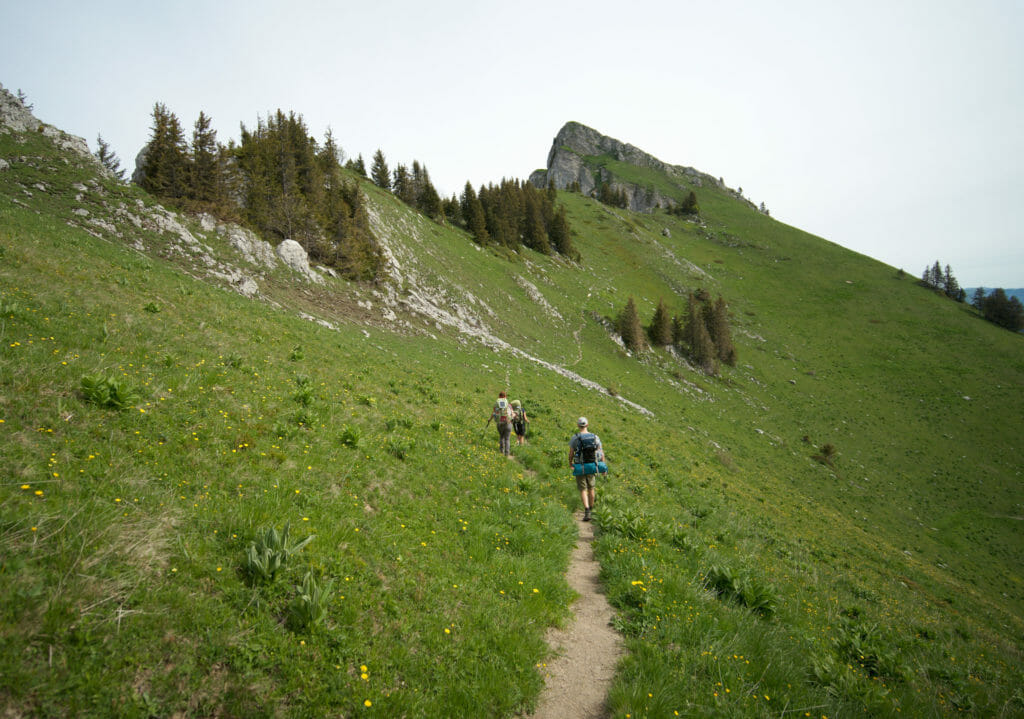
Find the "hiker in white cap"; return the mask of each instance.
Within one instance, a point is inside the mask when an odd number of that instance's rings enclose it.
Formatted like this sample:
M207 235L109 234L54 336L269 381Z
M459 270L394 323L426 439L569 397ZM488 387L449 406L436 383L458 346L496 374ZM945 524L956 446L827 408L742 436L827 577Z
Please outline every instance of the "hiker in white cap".
M606 460L599 436L589 432L587 417L580 417L577 421L578 432L571 439L569 445L569 461L576 479L584 510L583 521L590 521L595 501L595 493L596 477L599 471L598 464Z

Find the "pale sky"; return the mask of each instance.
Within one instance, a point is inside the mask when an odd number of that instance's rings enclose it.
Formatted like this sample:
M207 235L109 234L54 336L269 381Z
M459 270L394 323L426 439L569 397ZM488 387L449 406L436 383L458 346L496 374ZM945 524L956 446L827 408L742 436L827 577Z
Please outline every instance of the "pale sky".
M199 2L0 0L0 85L26 94L38 119L86 139L93 150L101 133L129 171L149 136L153 104L161 102L177 115L189 135L200 110L210 116L223 144L277 109L299 112L318 141L329 126L346 154L369 160L379 147L391 166L419 159L444 197L506 177L523 179L545 164L552 140L565 121L575 120L674 164L689 166L723 179L780 220L916 275L938 259L966 286L1024 288L1024 237L1017 214L1024 201L1024 7L1022 0L912 0L693 2L686 0L472 2L468 0L336 2L305 0Z

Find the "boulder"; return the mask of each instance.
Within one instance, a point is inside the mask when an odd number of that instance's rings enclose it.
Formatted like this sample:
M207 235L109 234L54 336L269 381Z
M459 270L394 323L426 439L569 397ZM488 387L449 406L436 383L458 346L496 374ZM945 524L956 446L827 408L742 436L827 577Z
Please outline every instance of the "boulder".
M284 239L277 247L275 251L277 255L288 267L301 274L311 281L318 283L323 283L324 279L310 268L308 260L308 255L302 246L296 241L289 239Z

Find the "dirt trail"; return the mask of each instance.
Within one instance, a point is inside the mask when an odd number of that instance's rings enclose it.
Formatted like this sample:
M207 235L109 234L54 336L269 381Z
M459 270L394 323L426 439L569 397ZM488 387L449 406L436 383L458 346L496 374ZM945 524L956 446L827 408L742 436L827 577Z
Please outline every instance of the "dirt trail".
M550 629L546 640L557 656L545 668L546 688L542 693L533 719L602 719L607 716L605 700L617 663L623 652L621 639L611 626L613 611L601 590L598 578L599 564L594 559L591 543L594 537L592 523L583 522L581 512L576 515L578 538L567 575L568 583L580 596L573 606L575 618L566 629Z

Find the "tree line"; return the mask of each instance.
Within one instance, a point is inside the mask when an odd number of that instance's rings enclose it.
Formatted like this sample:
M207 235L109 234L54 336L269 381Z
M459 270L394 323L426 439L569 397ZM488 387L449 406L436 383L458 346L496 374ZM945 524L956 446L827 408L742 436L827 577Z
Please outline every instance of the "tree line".
M468 180L460 197L441 199L431 183L426 167L414 162L410 173L401 163L391 172L382 151L378 149L374 156L369 178L380 188L390 191L403 201L431 218L466 230L477 244L498 246L513 249L524 246L546 255L557 253L577 261L579 256L572 243L570 229L564 206L556 206L556 192L552 182L546 191L541 191L528 182L504 179L498 185L488 184L477 191Z
M727 305L721 294L715 302L704 288L688 295L686 312L681 315L672 315L661 298L646 328L641 322L633 298L629 297L625 306L616 319L616 329L628 350L641 351L650 346L671 346L684 353L708 375L718 374L720 362L734 367L737 360L737 353L732 341Z
M351 279L365 280L376 278L383 265L383 254L373 234L358 181L345 177L340 161L341 153L329 129L322 144L310 134L301 115L278 110L249 129L242 123L240 143L219 144L209 118L201 111L188 142L179 119L160 102L153 109L151 133L137 181L147 191L164 201L192 210L210 212L224 219L238 221L268 239L292 239L300 243L314 260L336 269Z
M1016 297L1008 296L1003 288L997 288L987 295L984 288L975 288L971 303L982 315L986 320L1015 332L1024 330L1024 306ZM959 302L965 302L967 293L958 283L948 263L944 270L937 260L932 266L926 267L921 277L920 284Z
M941 293L958 302L964 302L966 298L966 291L959 284L952 272L951 267L947 264L943 270L937 259L933 265L925 268L921 278L921 285Z
M1003 288L997 288L987 295L984 288L979 287L975 289L971 304L981 312L982 316L987 320L1012 331L1017 332L1024 330L1024 305L1016 296L1008 296Z
M201 112L188 141L180 120L161 103L155 103L150 137L136 181L163 202L244 224L268 239L293 239L299 242L314 260L337 269L350 279L375 279L383 266L383 255L369 223L357 176L367 179L431 219L465 229L477 243L517 249L520 245L548 255L556 253L578 261L564 205L556 208L553 184L546 192L514 179L481 187L478 193L468 181L461 196L442 199L431 181L427 167L414 159L411 167L400 163L391 169L382 150L375 152L369 172L361 155L342 164L343 154L329 128L321 144L310 134L301 115L276 111L251 129L241 124L241 142L218 143L210 118ZM97 157L113 172L117 173L117 159L102 142Z

